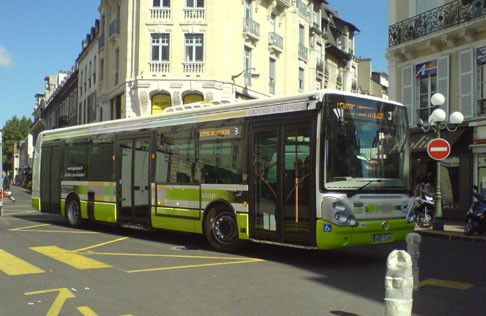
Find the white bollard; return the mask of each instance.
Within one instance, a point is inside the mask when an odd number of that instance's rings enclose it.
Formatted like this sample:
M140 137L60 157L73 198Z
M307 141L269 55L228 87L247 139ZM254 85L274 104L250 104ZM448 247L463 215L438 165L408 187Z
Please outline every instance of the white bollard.
M412 312L413 292L412 262L409 254L403 250L394 250L389 255L387 261L387 271L385 281L385 316L410 316Z
M417 233L410 233L406 236L407 250L408 253L411 257L412 262L413 284L413 288L416 292L419 288L419 271L418 260L420 256L420 250L421 236Z

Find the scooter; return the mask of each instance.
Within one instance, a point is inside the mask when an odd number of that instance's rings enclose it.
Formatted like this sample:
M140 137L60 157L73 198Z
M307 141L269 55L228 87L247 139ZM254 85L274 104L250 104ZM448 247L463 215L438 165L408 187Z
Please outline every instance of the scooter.
M427 228L431 227L433 223L434 215L435 203L432 190L430 189L431 185L427 183L421 183L419 191L420 191L420 195L416 198L415 217L415 221L417 225L423 228Z
M482 189L480 194L478 191L478 187L474 185L473 188L473 196L475 200L472 204L466 215L466 224L464 230L464 235L472 235L477 231L480 235L486 232L486 189Z

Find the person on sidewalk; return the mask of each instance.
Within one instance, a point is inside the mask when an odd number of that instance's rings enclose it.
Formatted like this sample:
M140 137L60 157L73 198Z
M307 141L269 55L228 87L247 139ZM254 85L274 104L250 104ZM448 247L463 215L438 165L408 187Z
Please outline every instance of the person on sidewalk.
M16 200L12 195L12 193L10 189L11 182L10 176L3 171L2 174L3 179L2 180L3 192L4 196L8 198L9 198L14 204Z

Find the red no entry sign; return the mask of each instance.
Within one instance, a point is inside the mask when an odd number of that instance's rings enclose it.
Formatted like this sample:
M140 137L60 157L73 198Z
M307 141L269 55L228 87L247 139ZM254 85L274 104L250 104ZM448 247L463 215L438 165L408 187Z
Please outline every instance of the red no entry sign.
M437 138L430 141L427 147L427 151L430 157L436 160L442 160L448 157L451 151L451 147L448 141L444 139L440 138Z

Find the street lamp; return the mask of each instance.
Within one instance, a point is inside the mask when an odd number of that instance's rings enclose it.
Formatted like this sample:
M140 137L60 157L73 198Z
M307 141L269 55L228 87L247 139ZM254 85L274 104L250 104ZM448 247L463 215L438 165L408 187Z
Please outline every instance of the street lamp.
M441 138L441 130L448 130L449 132L453 132L457 130L459 124L463 123L464 117L461 112L453 112L449 118L449 122L446 120L447 116L445 111L439 108L436 108L431 114L428 119L428 127L424 123L420 118L418 126L425 132L431 130L435 133L438 139ZM435 200L435 218L442 218L442 198L440 184L440 159L437 159L436 183ZM431 104L435 107L439 107L445 103L445 97L440 93L435 93L431 98Z
M235 84L235 79L239 77L243 74L245 73L249 73L249 76L252 78L257 78L261 75L259 73L253 72L253 71L257 70L254 68L248 68L235 75L233 75L232 74L231 79Z

